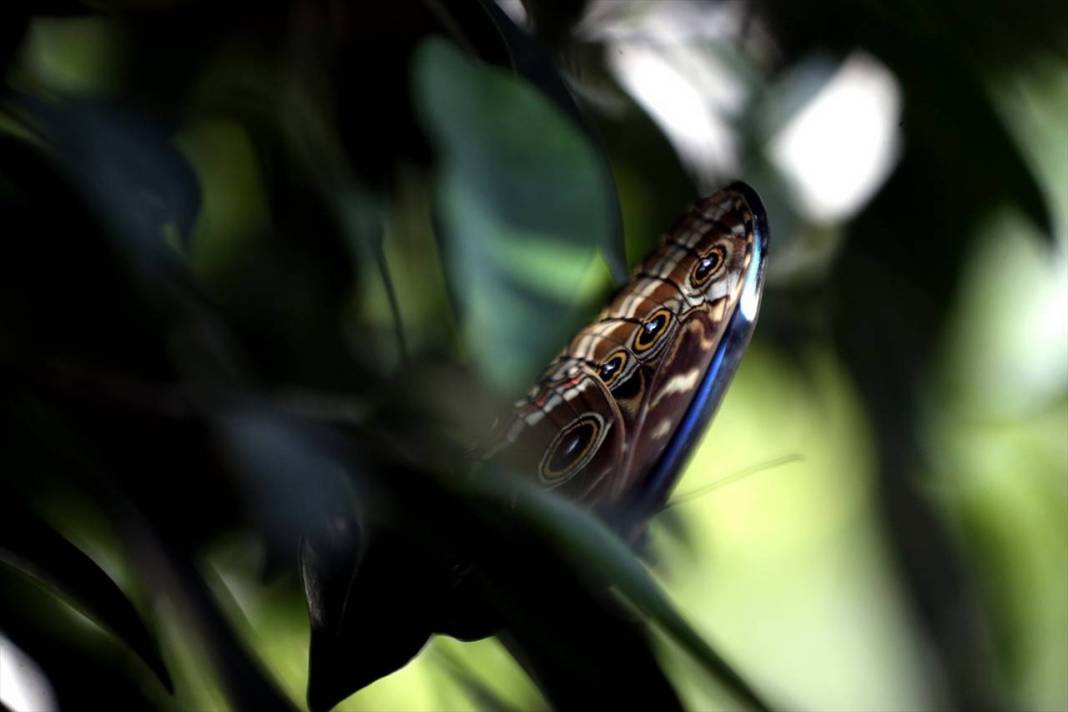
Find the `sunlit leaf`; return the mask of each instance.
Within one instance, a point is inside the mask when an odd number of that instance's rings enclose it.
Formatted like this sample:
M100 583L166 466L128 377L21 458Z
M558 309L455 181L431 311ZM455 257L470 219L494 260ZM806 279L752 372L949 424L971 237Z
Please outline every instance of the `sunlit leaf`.
M597 155L605 179L610 185L610 230L602 246L602 253L615 282L620 285L627 277L627 264L621 204L614 183L611 167L601 138L593 126L594 117L581 110L571 89L553 60L550 50L524 30L518 27L495 0L478 0L501 34L509 52L512 65L517 73L536 87L598 148ZM577 21L583 10L583 3L573 3L569 9L573 12L572 21Z
M477 707L482 710L494 710L498 712L511 712L516 709L513 705L504 699L458 656L443 648L439 648L435 651L472 702L476 703Z
M172 602L181 618L190 628L192 642L200 645L231 704L237 709L253 709L268 712L292 712L295 708L261 664L242 644L194 562L173 543L166 541L160 533L149 526L142 513L121 498L115 505L124 531L131 539L132 549L141 577Z
M607 245L612 237L611 188L591 147L573 125L532 88L500 71L473 63L441 41L427 41L417 53L414 64L416 96L424 119L442 157L438 203L446 233L448 259L472 354L496 385L510 391L523 387L573 330L575 322L565 317L571 301L565 296L579 289L593 257L593 247Z

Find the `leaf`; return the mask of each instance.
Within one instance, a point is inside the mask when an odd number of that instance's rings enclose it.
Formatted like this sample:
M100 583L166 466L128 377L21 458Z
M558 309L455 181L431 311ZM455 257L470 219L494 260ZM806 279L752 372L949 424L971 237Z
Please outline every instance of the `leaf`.
M0 561L52 588L82 612L110 631L140 657L168 691L173 692L173 684L161 656L157 642L130 601L114 581L90 558L38 517L16 505L9 498L0 511Z
M532 28L540 40L551 47L566 46L576 26L580 23L590 4L589 0L528 0L522 4L528 14Z
M602 245L602 252L615 282L622 285L628 275L622 213L611 165L609 164L602 140L580 108L567 84L560 74L545 46L536 40L527 32L519 28L494 0L477 0L498 29L507 47L515 71L534 86L565 115L570 118L573 123L597 149L597 158L606 180L610 183L611 219L610 234ZM574 21L578 20L584 9L581 2L574 6Z
M611 187L593 150L571 123L534 89L499 70L475 64L439 40L428 40L417 51L414 63L416 98L421 117L438 149L441 163L438 203L447 239L446 252L473 355L496 386L511 392L523 387L569 335L574 324L563 318L590 267L594 246L607 246L613 240Z
M112 242L101 220L91 209L78 186L43 146L0 130L0 213L5 221L4 255L0 262L0 331L10 334L3 342L6 358L12 354L33 364L44 360L41 352L144 374L167 372L164 350L157 340L157 326L150 323L146 301L135 287L125 261Z
M291 568L296 561L301 537L338 518L352 514L353 496L344 465L336 459L322 441L318 430L306 426L298 420L264 408L235 408L212 413L211 420L221 453L231 466L237 486L276 559Z
M516 513L553 543L554 548L581 570L588 569L616 587L620 594L657 624L733 694L755 710L770 710L769 706L748 682L710 645L688 624L667 598L637 557L604 523L569 501L527 485L515 499Z
M599 576L590 576L584 564L563 556L534 530L515 527L496 530L497 541L482 547L478 564L485 567L485 598L496 608L505 626L502 641L556 709L625 708L668 710L682 709L678 696L654 652L644 622L612 596L606 584Z
M321 533L314 542L306 542L302 550L301 568L308 600L312 630L309 654L308 705L313 712L329 709L356 691L404 666L424 647L433 630L433 618L438 599L439 587L448 580L427 566L427 562L405 537L383 530L375 532L373 542L357 544L349 528L328 533Z
M109 706L118 709L171 709L175 699L160 686L146 680L142 665L124 650L121 641L92 627L79 612L57 596L43 595L38 582L5 565L0 565L0 634L16 646L39 667L46 678L55 704L49 709L82 709L87 699L98 699L105 689ZM7 679L5 670L0 692L4 692Z
M124 412L98 407L87 409L82 418L68 418L72 428L57 428L53 435L57 448L57 468L89 490L113 522L132 559L132 568L146 586L175 605L189 640L198 645L235 709L292 711L293 705L243 645L217 603L193 559L206 534L217 525L218 508L235 524L237 505L229 496L226 472L215 459L207 459L211 449L204 447L202 433L183 418L190 416L187 407L165 418L155 411Z
M28 13L22 7L0 9L0 76L7 76L9 66L13 61L24 38L28 22Z
M651 709L679 709L678 697L655 655L643 622L614 598L602 577L589 575L589 564L562 554L542 533L514 516L513 495L518 496L505 477L491 480L492 497L458 483L454 476L440 481L391 471L404 491L404 521L426 523L412 532L420 537L422 550L448 574L443 594L435 595L437 630L466 640L502 628L505 645L536 682L553 707L561 709L634 706Z
M198 183L192 169L170 140L165 127L149 116L111 106L103 102L75 99L48 101L26 94L16 94L11 104L15 113L24 117L29 128L40 133L57 152L61 162L80 186L90 202L125 246L129 256L138 258L146 265L152 265L170 254L165 238L169 229L176 240L188 240L201 200Z
M1044 194L1039 180L994 103L992 95L982 83L974 68L934 49L926 52L917 51L893 66L905 73L906 105L915 107L906 117L906 128L914 143L927 146L930 150L922 159L954 185L947 209L974 213L974 220L987 216L985 207L1005 203L1021 211L1051 244L1056 242L1055 221L1050 202Z
M494 710L498 712L517 712L516 708L509 702L503 698L464 662L462 658L447 650L439 647L434 651L443 664L449 671L472 703L480 710Z
M359 523L355 518L338 517L306 536L301 542L299 567L308 607L308 613L313 632L318 629L333 632L340 628L356 574L365 553L366 537L361 535Z
M295 707L257 660L248 651L238 638L189 554L182 550L185 542L177 542L150 525L143 512L116 490L109 502L135 557L139 573L145 582L169 598L189 625L234 709L268 712L293 712Z
M375 515L372 521L361 520L359 537L347 526L304 548L304 576L313 624L308 703L314 709L326 709L353 692L406 664L436 631L464 640L479 639L506 627L512 652L532 674L551 703L560 709L596 705L618 706L630 702L657 709L677 709L680 701L656 659L642 625L599 584L594 585L573 561L561 556L532 530L519 526L500 501L454 488L456 476L441 479L383 461L376 467L360 467L360 476L375 478L390 495L367 509Z

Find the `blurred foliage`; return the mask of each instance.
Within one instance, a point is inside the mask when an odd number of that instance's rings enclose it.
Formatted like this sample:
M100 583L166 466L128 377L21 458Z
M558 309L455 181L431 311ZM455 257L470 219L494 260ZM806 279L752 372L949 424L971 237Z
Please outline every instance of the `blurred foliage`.
M17 1L0 9L0 221L6 254L0 262L0 444L0 656L14 645L45 673L55 707L76 709L103 694L114 707L177 709L531 709L588 706L849 709L1068 709L1068 59L1064 3L684 2L279 0L254 6L189 0ZM655 520L643 561L589 513L501 473L472 470L468 454L498 411L517 395L695 194L732 177L753 183L769 207L773 264L759 330L725 406L680 483L680 499ZM831 225L806 213L769 146L857 50L883 65L901 91L900 152L873 194ZM644 52L694 78L719 68L701 101L737 95L726 122L738 160L705 165L682 150L662 114L641 103L616 60Z

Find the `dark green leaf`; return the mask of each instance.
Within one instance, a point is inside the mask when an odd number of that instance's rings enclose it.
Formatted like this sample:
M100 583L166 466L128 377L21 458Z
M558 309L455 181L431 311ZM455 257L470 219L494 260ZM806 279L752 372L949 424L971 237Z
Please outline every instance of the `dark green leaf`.
M0 216L5 222L4 254L0 262L0 330L10 335L1 343L9 359L12 355L35 364L47 359L61 357L156 375L168 371L157 325L151 323L150 309L134 285L128 263L111 239L103 220L93 211L78 185L46 147L0 131Z
M317 438L317 431L292 418L268 410L249 408L217 413L211 418L222 455L229 462L243 500L256 521L276 559L292 569L297 560L298 546L302 536L334 521L352 515L353 497L345 467L336 460Z
M108 703L122 709L170 709L173 699L157 682L144 672L144 667L112 636L102 633L66 602L55 596L42 595L39 583L5 565L0 565L0 632L42 669L59 710L81 709L87 700L97 699L106 691Z
M552 549L535 531L517 525L498 499L453 490L450 482L394 466L375 479L391 495L367 508L375 515L362 521L357 542L350 527L324 532L304 548L304 575L312 616L313 631L308 701L316 710L325 708L406 663L435 631L463 639L478 639L505 628L511 649L556 707L566 708L600 703L613 706L631 702L658 709L678 709L678 698L656 659L641 622L616 602L600 579L592 580L573 562ZM362 477L370 477L374 469L361 469ZM365 553L345 551L350 545Z
M79 100L46 101L28 94L17 94L12 104L12 111L23 117L30 129L41 134L58 154L61 163L75 179L98 213L108 224L116 238L124 241L128 257L140 260L142 265L149 266L166 257L173 248L167 245L167 230L172 230L174 240L187 240L200 206L199 186L189 165L171 142L164 126L150 116L136 114L102 102Z
M518 514L551 542L555 549L579 570L589 570L614 585L621 595L645 614L697 660L736 697L755 709L766 710L771 708L748 682L709 644L691 627L674 607L636 556L604 523L566 500L529 486L515 499Z
M530 87L498 70L475 64L441 41L431 40L418 49L414 63L416 96L424 121L439 150L441 162L439 204L448 242L447 255L473 354L497 386L510 391L523 387L573 330L574 321L560 317L565 314L592 263L593 248L613 241L611 188L591 147L571 123Z
M308 705L313 712L329 709L356 691L407 664L424 646L432 633L439 586L448 580L427 566L428 561L402 536L379 530L372 541L363 544L352 539L352 530L321 531L302 548L301 568L307 594L312 628L309 654Z
M142 514L117 492L110 503L131 546L140 574L144 580L170 599L196 635L193 639L207 657L228 698L235 709L268 712L294 712L293 704L240 641L193 561L182 551L180 543L168 542L150 526Z
M0 560L52 588L79 610L110 631L141 657L168 691L173 691L172 681L160 654L157 642L126 595L94 561L38 517L19 507L9 498L0 509Z

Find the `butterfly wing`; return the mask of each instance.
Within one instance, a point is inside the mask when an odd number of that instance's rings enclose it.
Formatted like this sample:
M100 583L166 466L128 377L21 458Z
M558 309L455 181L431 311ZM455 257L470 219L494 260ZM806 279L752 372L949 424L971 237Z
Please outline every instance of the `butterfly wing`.
M666 496L697 436L715 410L752 331L763 282L767 235L766 220L758 197L746 185L735 184L696 204L663 239L594 321L578 333L544 373L537 386L518 404L498 448L527 463L537 462L540 481L593 504L612 506L624 500L641 503L643 513Z
M523 471L536 462L539 482L577 499L592 500L602 498L613 484L609 475L620 467L623 459L626 430L617 404L602 380L584 362L561 355L528 395L517 403L508 423L497 437L499 452L487 453Z
M643 269L667 274L684 289L693 287L703 294L703 302L679 316L679 326L671 348L662 359L641 407L643 418L633 436L630 458L626 464L627 478L634 483L629 507L639 521L660 509L705 426L715 414L752 335L763 289L769 232L765 212L757 194L745 184L737 183L698 204L677 231L668 235L665 242L678 243L702 256L710 249L722 247L725 251L722 271L699 280L700 256L674 264L670 254L679 248L664 246L650 257Z

